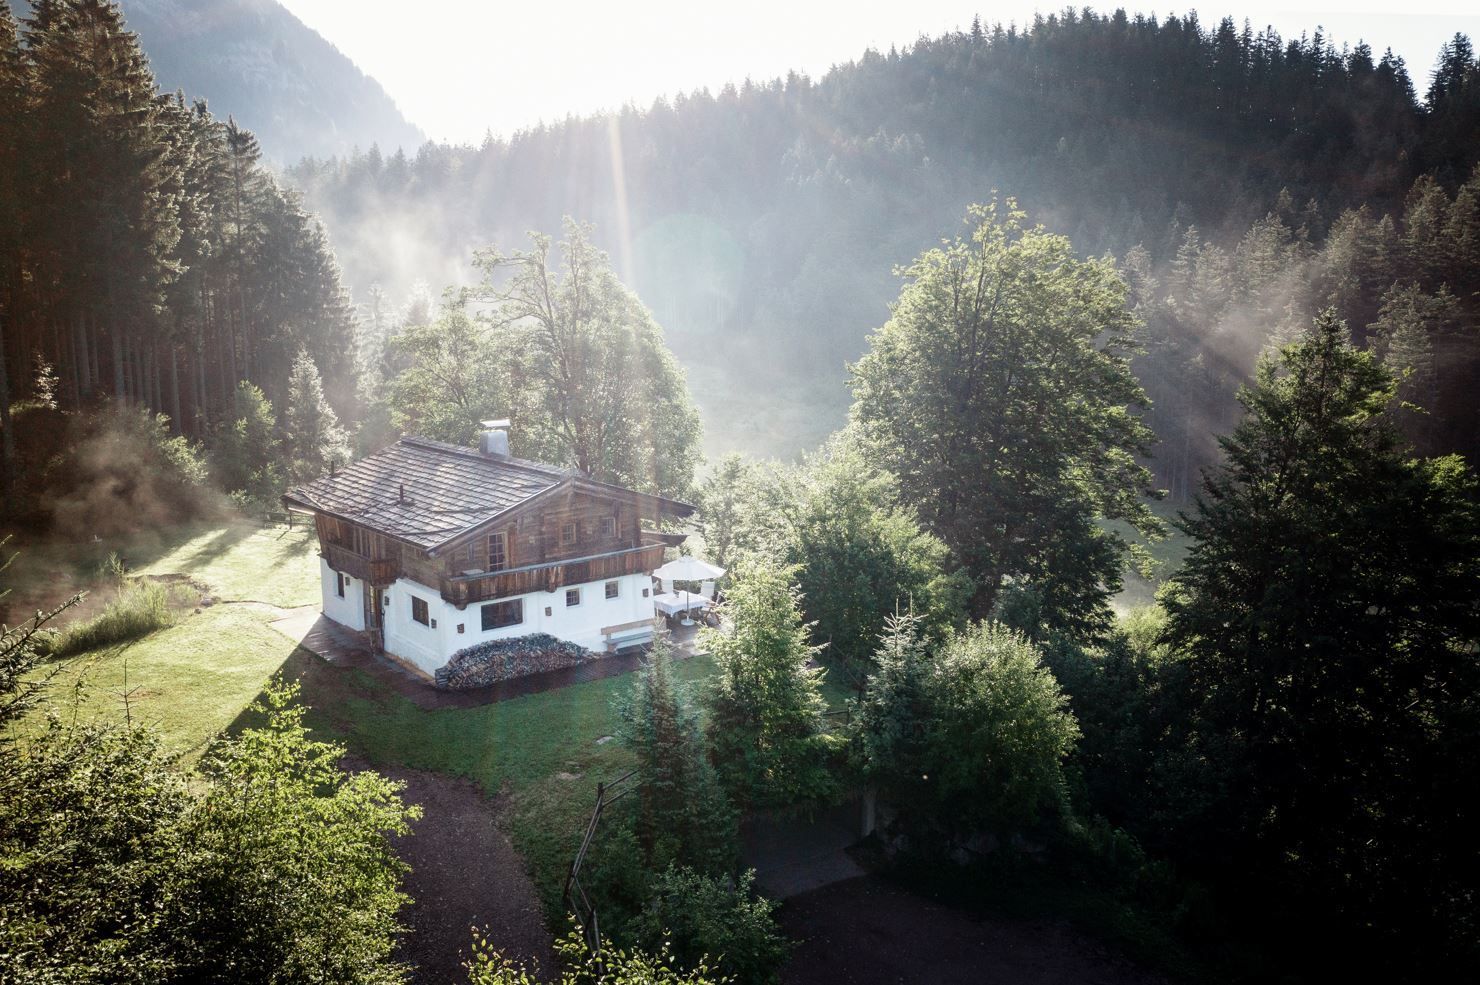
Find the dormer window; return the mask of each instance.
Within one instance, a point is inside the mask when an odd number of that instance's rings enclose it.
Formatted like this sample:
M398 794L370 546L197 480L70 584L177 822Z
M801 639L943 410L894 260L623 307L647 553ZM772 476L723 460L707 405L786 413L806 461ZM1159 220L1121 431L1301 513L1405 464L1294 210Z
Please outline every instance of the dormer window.
M487 571L499 571L505 569L508 563L507 546L507 532L499 531L488 536Z

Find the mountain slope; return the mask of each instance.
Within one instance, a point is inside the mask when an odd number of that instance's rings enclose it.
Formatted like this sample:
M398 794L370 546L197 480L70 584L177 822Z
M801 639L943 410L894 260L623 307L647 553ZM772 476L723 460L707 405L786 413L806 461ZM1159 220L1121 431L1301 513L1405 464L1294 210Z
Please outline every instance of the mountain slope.
M958 230L967 203L1007 194L1086 254L1147 252L1155 277L1193 241L1216 248L1201 260L1209 271L1235 252L1250 225L1278 208L1289 237L1317 242L1346 208L1367 205L1379 216L1398 207L1417 174L1433 171L1449 186L1466 176L1477 152L1464 95L1448 110L1419 103L1404 64L1364 47L1339 53L1319 36L1287 42L1273 32L1240 31L1231 19L1210 30L1194 19L1068 13L1038 21L1029 32L993 28L921 40L902 52L870 52L816 80L801 76L662 99L649 109L566 121L472 148L425 144L415 156L365 154L349 160L301 162L287 175L325 219L351 288L365 301L376 284L398 304L420 279L437 288L472 276L466 265L477 246L523 246L526 229L557 230L562 214L597 223L596 238L663 325L704 412L709 449L788 455L814 445L845 419L844 360L857 358L900 288L890 269ZM1455 93L1480 93L1467 55L1453 70ZM1208 363L1243 372L1248 360L1207 353Z
M183 89L189 99L206 98L215 117L231 116L258 136L267 158L284 165L305 156L343 155L356 147L414 148L424 140L422 132L405 118L379 84L359 70L349 58L274 0L121 0L128 27L137 33L162 91ZM27 3L14 4L18 17L30 16Z

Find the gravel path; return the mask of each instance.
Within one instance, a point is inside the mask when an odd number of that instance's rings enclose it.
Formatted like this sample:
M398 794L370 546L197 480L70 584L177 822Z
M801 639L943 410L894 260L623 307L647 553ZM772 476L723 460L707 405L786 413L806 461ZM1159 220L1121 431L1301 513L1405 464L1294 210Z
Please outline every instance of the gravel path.
M398 956L416 966L413 982L428 985L467 981L461 964L468 958L472 926L486 932L489 939L514 957L537 960L541 969L554 969L550 938L536 891L522 859L496 823L496 806L470 781L411 769L376 767L384 776L407 783L402 797L423 807L423 817L397 846L402 859L411 867L403 889L414 901L402 915L411 932L402 941ZM362 760L347 756L342 764L351 771L371 768Z

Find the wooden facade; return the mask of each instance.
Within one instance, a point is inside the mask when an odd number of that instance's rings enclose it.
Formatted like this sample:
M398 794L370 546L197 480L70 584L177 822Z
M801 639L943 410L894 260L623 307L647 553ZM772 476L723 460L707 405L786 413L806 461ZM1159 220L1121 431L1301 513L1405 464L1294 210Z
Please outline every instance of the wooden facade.
M435 555L345 519L317 513L316 524L322 556L333 569L383 588L402 576L439 590L446 602L459 606L648 571L662 565L667 538L643 528L658 521L656 505L645 515L643 498L636 495L622 497L569 488L538 498L448 543Z

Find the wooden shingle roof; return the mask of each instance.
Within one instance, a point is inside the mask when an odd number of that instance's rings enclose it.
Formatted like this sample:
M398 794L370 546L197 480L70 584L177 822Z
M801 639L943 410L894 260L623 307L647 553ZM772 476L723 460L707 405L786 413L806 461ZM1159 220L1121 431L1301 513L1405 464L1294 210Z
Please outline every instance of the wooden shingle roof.
M418 437L404 437L391 446L310 483L290 489L283 498L288 506L334 515L429 550L498 515L579 476L577 472L527 460L492 457L471 449Z

